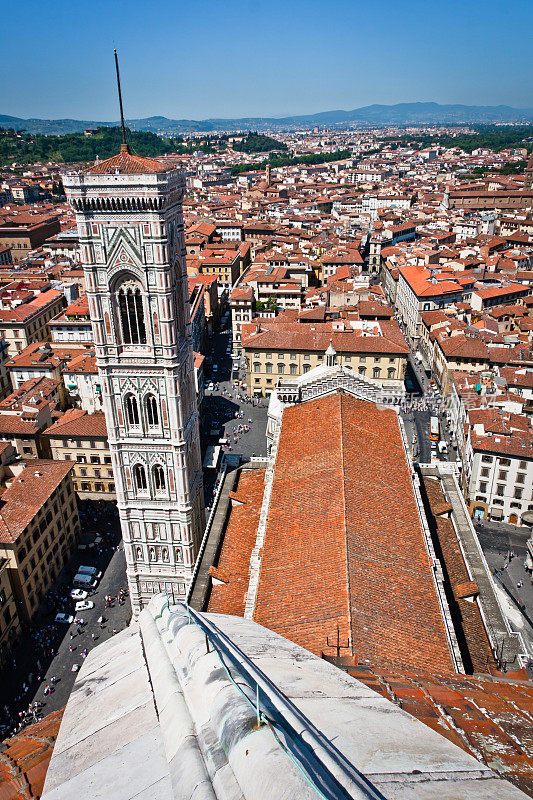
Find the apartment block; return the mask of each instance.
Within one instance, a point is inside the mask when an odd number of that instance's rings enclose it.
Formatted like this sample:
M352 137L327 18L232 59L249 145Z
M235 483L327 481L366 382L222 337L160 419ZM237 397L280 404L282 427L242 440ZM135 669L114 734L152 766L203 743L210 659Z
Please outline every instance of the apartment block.
M45 431L44 436L49 440L52 458L74 463L72 476L75 490L79 500L115 500L116 496L111 454L109 450L105 417L102 411L91 413L76 408L68 411L55 423Z
M80 526L76 500L71 475L72 466L69 462L36 459L18 462L5 466L2 481L6 487L0 498L0 558L7 561L7 570L19 616L22 621L27 622L34 616L43 598L74 551L80 534Z

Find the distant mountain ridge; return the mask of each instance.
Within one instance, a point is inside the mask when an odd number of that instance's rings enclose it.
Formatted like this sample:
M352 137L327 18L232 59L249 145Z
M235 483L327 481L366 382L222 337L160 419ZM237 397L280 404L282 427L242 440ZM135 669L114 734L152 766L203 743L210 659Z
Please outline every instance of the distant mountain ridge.
M373 104L349 111L337 110L278 118L256 117L231 119L213 118L204 120L172 119L162 116L156 116L140 119L128 119L127 124L132 130L149 131L171 135L199 131L206 132L252 130L278 130L282 128L311 127L317 125L341 127L353 123L365 125L453 124L533 122L533 108L514 108L506 105L490 106L473 106L458 104L443 105L433 102L418 102L390 105ZM58 135L77 132L100 126L117 126L118 122L65 119L54 120L26 119L0 114L0 127L26 130L33 133L41 133Z

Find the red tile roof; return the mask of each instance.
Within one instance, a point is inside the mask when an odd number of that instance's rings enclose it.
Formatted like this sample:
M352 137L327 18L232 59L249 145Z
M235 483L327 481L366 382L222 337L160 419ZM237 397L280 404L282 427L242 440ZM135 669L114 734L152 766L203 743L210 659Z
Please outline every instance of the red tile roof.
M531 431L527 432L519 431L514 430L510 435L500 434L501 435L492 434L481 435L471 432L471 441L473 450L502 455L508 455L516 458L533 459L533 438Z
M238 286L233 289L231 295L231 300L253 300L253 292L251 287L245 286Z
M439 272L420 266L411 265L398 268L401 274L409 285L414 293L419 297L423 296L425 297L438 296L462 292L463 288L458 282L454 272Z
M518 293L528 293L529 287L519 283L510 283L509 285L503 286L494 286L476 289L472 292L483 299L501 296L505 297L506 295Z
M13 410L20 411L26 407L35 408L40 408L45 404L53 401L54 397L58 396L61 382L44 376L40 376L25 381L14 391L2 400L0 402L0 410L4 410L8 411Z
M99 175L112 174L117 172L121 174L148 174L169 171L169 166L156 159L138 156L127 152L120 152L114 156L96 163L83 172L87 175Z
M43 311L47 306L53 304L63 297L62 293L53 289L41 293L29 302L26 302L12 309L0 309L0 322L5 323L16 322L20 323Z
M17 539L58 486L73 468L73 462L33 459L28 461L22 471L0 497L0 515L3 525L0 531L0 542L11 543Z
M71 358L72 359L63 366L63 373L73 373L96 374L98 371L96 363L96 358L93 350L86 350L80 354Z
M357 309L361 318L368 316L375 316L391 320L394 315L393 309L389 305L371 301L366 301L360 300L357 305Z
M227 526L222 550L216 569L215 577L223 577L225 584L213 585L208 608L209 612L227 613L243 616L249 577L250 557L255 541L264 487L265 470L255 470L250 472L244 471L240 473L237 488L232 494L233 501Z
M489 362L489 350L486 344L479 339L461 334L449 337L444 334L437 334L436 338L443 352L448 359L472 359Z
M525 674L519 679L511 680L508 673L505 681L489 675L479 676L430 674L416 671L388 671L378 668L365 669L348 667L347 672L398 705L404 710L475 757L533 797L533 739L532 734L533 686Z
M403 355L408 353L409 349L395 320L385 320L378 323L383 335L362 335L359 331L351 329L341 331L333 329L331 323L288 323L266 320L260 322L261 330L257 332L257 324L253 323L242 326L242 344L245 349L297 350L325 352L331 341L337 353L382 353Z
M461 627L464 634L463 658L468 672L485 672L490 668L496 668L496 664L483 622L480 609L477 603L471 600L479 594L477 584L470 579L470 574L464 559L462 548L451 520L447 515L449 507L444 497L440 483L437 479L426 476L423 479L423 487L428 499L428 521L434 531L441 550L448 579L456 602L460 608Z
M88 299L85 295L78 298L66 308L62 312L60 315L49 321L49 325L69 323L74 324L80 322L85 324L90 318Z
M377 409L374 404L340 393L285 409L277 454L254 619L317 654L334 653L338 634L342 653L351 652L361 663L382 664L447 671L453 669L431 567L420 524L412 484L395 411Z
M0 435L17 436L28 436L32 437L36 435L40 429L40 425L30 419L24 419L17 413L8 413L4 414L0 414Z
M0 754L0 800L37 800L41 797L47 770L59 729L63 711L61 710L48 715L41 721L29 726L13 737L4 741Z
M500 367L500 375L507 380L508 385L524 387L533 389L533 371L529 371L525 368L513 367Z
M104 412L98 411L91 414L83 410L74 408L67 411L62 415L60 419L44 431L44 435L51 437L66 438L107 438L107 430Z
M73 360L83 356L89 355L94 356L94 351L88 345L65 345L41 341L37 341L29 345L7 362L7 366L18 368L25 368L30 367L34 369L38 368L47 369L51 367L63 367Z

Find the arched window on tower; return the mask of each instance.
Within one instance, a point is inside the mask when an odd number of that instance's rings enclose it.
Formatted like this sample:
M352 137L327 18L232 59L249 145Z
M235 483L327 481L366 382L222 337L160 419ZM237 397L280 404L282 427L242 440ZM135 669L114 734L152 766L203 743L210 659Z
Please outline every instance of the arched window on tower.
M136 464L133 469L133 473L135 485L137 491L142 492L146 492L148 487L147 488L146 472L144 466L141 464Z
M158 405L156 397L152 394L148 394L145 400L145 408L146 420L149 427L155 427L159 425L159 418Z
M142 294L140 286L134 281L127 281L121 285L118 291L118 305L121 329L122 333L122 342L125 344L146 344L146 329L145 324Z
M152 476L154 489L156 493L160 493L165 491L166 487L165 477L164 470L162 466L157 463L152 469Z
M128 394L125 398L125 408L126 418L127 422L130 427L138 427L140 423L139 412L137 400L134 395Z

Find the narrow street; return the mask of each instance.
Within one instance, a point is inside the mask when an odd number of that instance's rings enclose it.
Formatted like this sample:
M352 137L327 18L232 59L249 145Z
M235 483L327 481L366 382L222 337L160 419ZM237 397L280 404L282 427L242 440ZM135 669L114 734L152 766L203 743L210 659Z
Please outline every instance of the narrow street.
M128 596L122 605L115 601L110 608L105 608L105 596L117 596L121 588L127 586L125 560L116 505L107 503L102 506L85 507L85 513L80 513L82 532L79 549L70 560L45 598L32 625L26 630L13 654L13 662L2 669L0 685L0 729L3 735L14 732L23 713L33 701L43 704L39 713L44 715L62 708L67 702L79 668L83 662L82 652L91 649L128 625L131 617L131 608ZM76 614L70 596L72 578L81 564L95 567L103 573L96 591L87 598L94 603L94 607ZM83 624L55 622L57 612L63 612L83 620ZM100 617L106 618L101 627L98 621ZM50 694L44 694L47 686L52 690ZM94 543L97 537L101 537L101 542Z
M508 524L485 520L474 523L486 560L494 576L499 593L500 602L506 607L513 622L514 629L522 633L532 660L531 673L533 677L533 578L530 572L525 568L526 542L531 534L530 528L516 527Z
M401 412L413 460L422 463L430 463L432 455L430 433L430 422L431 416L439 416L439 440L445 441L447 445L447 453L437 455L443 461L456 461L457 453L446 427L445 417L442 412L440 395L432 384L424 369L414 354L410 352L405 380L406 394L406 410Z
M246 395L246 388L241 388L246 376L246 370L241 366L238 386L233 385L238 381L232 379L232 369L231 356L227 352L231 337L231 330L227 328L213 335L207 350L207 356L213 364L218 366L215 373L206 378L205 396L203 405L202 454L208 445L216 445L222 438L228 442L222 445L223 452L229 455L239 456L241 462L249 461L252 456L266 456L266 432L268 399L256 399L252 401ZM204 489L207 506L211 502L217 470L204 470ZM211 389L207 388L212 382L216 388ZM245 429L239 433L238 427Z

